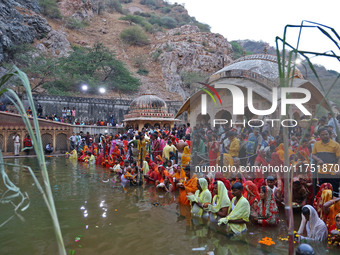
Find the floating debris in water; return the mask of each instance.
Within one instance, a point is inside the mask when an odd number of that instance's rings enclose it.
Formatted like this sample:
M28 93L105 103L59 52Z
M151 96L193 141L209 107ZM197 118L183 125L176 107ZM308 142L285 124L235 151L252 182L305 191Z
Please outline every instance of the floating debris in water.
M262 241L261 239L258 243L263 244L267 246L270 246L275 244L274 240L273 242L272 239L273 238L265 237L263 239L262 237Z
M106 183L110 181L110 179L108 179L105 181L103 180L102 182Z
M80 238L83 237L83 235L77 235L79 236L75 237L75 242L78 242L82 239Z

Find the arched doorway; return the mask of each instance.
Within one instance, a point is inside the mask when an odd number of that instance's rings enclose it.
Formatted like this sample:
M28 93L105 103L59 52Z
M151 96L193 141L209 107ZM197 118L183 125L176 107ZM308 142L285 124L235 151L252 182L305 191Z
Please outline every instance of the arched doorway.
M56 136L56 149L54 150L58 151L63 152L67 151L67 140L68 142L67 135L65 134L61 133Z
M220 111L216 113L215 118L216 119L224 119L230 121L232 118L232 116L229 111L225 110L220 110Z
M48 143L54 144L52 142L52 135L47 133L46 133L41 136L43 147L44 149Z
M199 114L196 119L196 125L201 124L206 125L210 123L210 115L208 114L205 115Z

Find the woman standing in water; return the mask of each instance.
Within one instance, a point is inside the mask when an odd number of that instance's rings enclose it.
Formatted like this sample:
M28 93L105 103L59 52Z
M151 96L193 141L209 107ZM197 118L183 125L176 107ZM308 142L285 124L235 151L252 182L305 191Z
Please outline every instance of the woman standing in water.
M191 211L192 215L195 216L199 217L208 218L208 213L204 208L204 204L212 202L211 201L211 194L209 190L208 189L208 183L206 179L204 178L199 178L197 181L197 186L198 190L194 194L190 193L186 196L191 203L192 208Z
M217 223L219 219L227 216L228 210L230 206L230 200L228 194L228 192L223 182L221 181L215 181L213 187L213 191L216 195L213 197L212 204L208 204L204 206L210 211L210 222L215 223Z
M263 226L274 225L276 225L278 221L278 209L274 198L273 193L271 188L267 186L262 186L260 192L260 201L258 204L258 214L255 220L257 223Z
M328 236L328 232L326 224L320 219L316 211L313 207L309 205L305 205L302 209L302 219L299 230L298 229L299 238L300 240L313 241L326 241ZM307 236L308 237L301 236L306 228Z

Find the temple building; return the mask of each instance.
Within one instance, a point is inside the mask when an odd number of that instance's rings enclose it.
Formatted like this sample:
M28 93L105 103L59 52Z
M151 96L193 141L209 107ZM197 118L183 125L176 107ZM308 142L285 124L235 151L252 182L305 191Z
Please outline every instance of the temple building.
M174 114L168 112L168 108L166 102L162 99L154 95L149 92L133 100L130 105L129 113L124 116L124 127L135 128L140 130L144 127L152 126L157 127L165 127L172 128L175 122L180 121L180 120L174 118Z
M281 100L278 65L276 56L263 54L244 56L210 76L207 82L211 89L202 85L194 91L192 91L191 95L182 106L175 117L180 116L183 112L188 112L190 122L193 127L198 124L210 124L212 127L215 119L223 119L237 123L242 123L251 119L262 120L266 118L277 119L281 119ZM302 105L315 117L316 109L317 104L321 104L328 112L331 108L336 114L338 111L337 107L323 100L324 96L318 88L309 81L305 79L299 70L295 68L292 84L292 88L303 88L309 90L312 98ZM255 109L260 110L266 110L270 109L273 103L273 88L277 88L278 93L276 110L271 114L267 116L257 116L250 111L248 105L248 88L252 88L252 104ZM295 105L291 105L288 112L289 118L299 121L303 114ZM233 85L238 92L242 92L244 96L244 103L241 99L233 102L233 98L236 93L222 87L225 85ZM202 94L206 94L210 91L211 96L206 96L206 113L202 113ZM301 98L302 95L292 93L290 98ZM237 111L242 110L243 114L233 114L236 108ZM279 121L274 128L279 128ZM221 102L217 99L219 95Z

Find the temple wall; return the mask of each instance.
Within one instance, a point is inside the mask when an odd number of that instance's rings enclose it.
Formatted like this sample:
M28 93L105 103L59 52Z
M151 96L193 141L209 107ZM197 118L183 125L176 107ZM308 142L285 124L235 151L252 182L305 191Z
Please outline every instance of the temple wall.
M76 118L80 118L82 120L94 121L101 120L108 120L111 111L119 123L123 122L124 115L128 113L130 104L133 100L119 99L108 99L90 98L70 97L64 96L42 95L34 95L35 105L41 104L43 109L43 116L47 115L56 114L59 118L64 107L76 108ZM169 113L176 114L182 105L182 101L166 101L168 108ZM25 107L28 108L28 102L25 97L23 101Z

